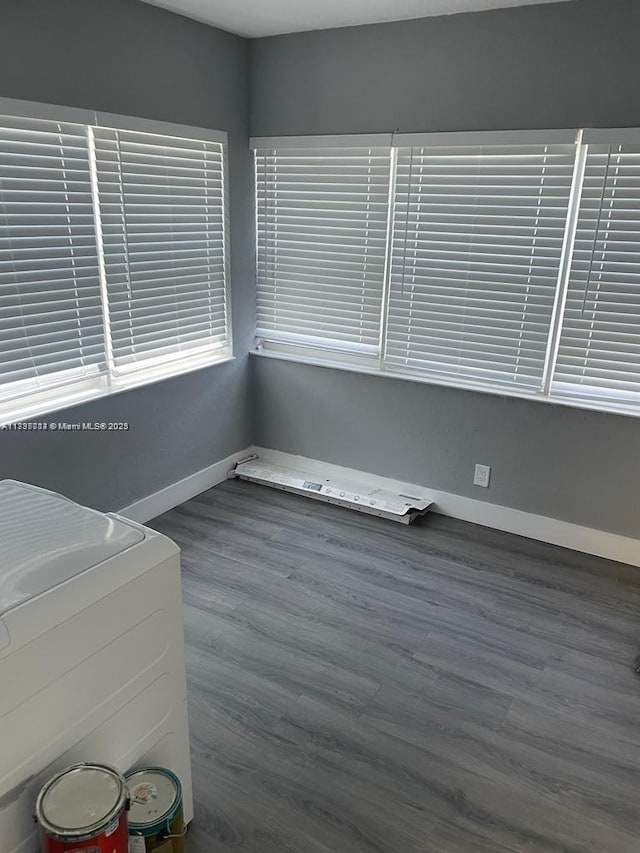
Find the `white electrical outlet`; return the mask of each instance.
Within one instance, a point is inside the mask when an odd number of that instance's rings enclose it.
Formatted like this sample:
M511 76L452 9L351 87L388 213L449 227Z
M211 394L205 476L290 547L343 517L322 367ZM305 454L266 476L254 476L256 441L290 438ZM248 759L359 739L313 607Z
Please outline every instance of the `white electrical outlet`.
M486 465L476 464L475 466L474 481L473 479L474 484L485 488L489 486L491 467Z

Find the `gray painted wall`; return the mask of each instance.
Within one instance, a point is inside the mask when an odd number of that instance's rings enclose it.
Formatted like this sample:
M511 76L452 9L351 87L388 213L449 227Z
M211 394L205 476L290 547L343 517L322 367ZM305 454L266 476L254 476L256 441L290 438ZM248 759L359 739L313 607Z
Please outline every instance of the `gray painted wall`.
M248 43L242 39L132 0L0 0L0 95L133 115L225 130L229 133L232 306L237 360L70 409L59 416L67 421L128 421L132 427L128 433L0 433L0 476L17 478L51 488L100 509L117 509L215 462L251 443L251 429L247 353L254 323L253 200L251 159L247 148L248 112Z
M640 125L640 55L636 47L640 24L640 4L635 0L579 0L573 2L260 39L252 44L252 135L416 131ZM256 385L255 436L261 445L399 478L451 492L607 530L639 536L638 485L640 481L640 420L488 395L257 358L252 359ZM471 485L475 462L492 465L491 487L485 490Z
M635 0L576 0L566 3L533 6L265 38L252 41L251 134L258 135L366 132L552 128L587 126L636 126L640 124L640 103L637 96L640 73L637 44L640 27L640 4Z

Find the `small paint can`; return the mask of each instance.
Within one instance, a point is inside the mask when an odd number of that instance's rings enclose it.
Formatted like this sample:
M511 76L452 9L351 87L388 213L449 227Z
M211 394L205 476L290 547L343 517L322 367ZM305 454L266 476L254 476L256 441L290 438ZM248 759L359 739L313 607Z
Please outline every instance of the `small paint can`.
M50 779L42 788L37 799L35 816L41 831L41 848L44 853L128 853L128 791L125 779L117 770L107 765L84 763L70 767Z
M130 853L184 853L184 837L186 829L184 822L182 790L178 777L166 768L152 767L132 772L126 776L131 805L129 820L129 844Z

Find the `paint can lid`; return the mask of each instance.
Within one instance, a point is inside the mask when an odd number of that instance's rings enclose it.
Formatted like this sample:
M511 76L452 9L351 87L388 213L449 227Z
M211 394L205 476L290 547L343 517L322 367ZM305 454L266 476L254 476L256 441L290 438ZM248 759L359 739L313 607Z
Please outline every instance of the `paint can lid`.
M125 778L115 769L105 765L87 763L71 766L50 779L41 790L36 803L36 817L43 831L52 838L81 841L93 837L107 830L125 809L128 795Z
M180 781L169 769L153 767L139 770L127 775L126 779L129 791L131 805L129 819L129 830L131 835L154 836L167 829L182 808L182 793Z

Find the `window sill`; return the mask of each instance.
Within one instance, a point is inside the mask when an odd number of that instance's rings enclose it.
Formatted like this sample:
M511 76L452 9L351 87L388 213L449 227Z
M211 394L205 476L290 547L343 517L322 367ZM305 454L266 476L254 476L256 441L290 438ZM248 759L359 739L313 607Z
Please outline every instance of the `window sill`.
M250 356L255 356L367 375L474 392L505 398L518 399L555 406L592 411L600 413L640 417L640 408L629 404L613 402L610 400L544 396L533 391L520 391L480 382L447 380L431 375L389 367L380 367L377 361L353 358L348 355L311 353L309 349L292 346L272 344L250 350Z
M235 360L234 356L226 351L222 356L194 359L189 362L176 363L171 369L142 369L114 379L109 383L105 376L60 390L53 389L46 395L42 395L37 399L25 397L22 401L12 400L0 405L0 427L54 414L92 401L110 397L116 394L154 384L213 366L225 364Z

